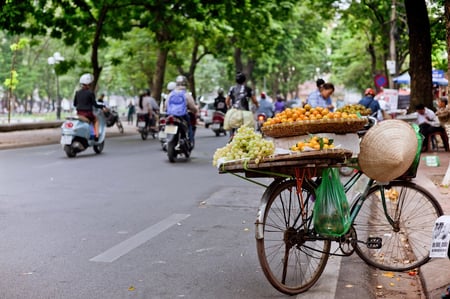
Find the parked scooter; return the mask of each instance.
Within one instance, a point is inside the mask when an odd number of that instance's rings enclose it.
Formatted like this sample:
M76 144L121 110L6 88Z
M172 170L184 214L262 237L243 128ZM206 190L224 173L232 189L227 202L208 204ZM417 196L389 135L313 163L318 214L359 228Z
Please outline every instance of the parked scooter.
M213 114L212 118L212 122L210 125L210 127L216 135L216 136L220 136L221 133L223 133L226 137L227 133L223 126L224 124L224 119L225 115L223 112L219 111L215 111Z
M183 155L187 158L189 158L191 151L193 147L190 142L188 134L189 131L187 122L183 119L179 117L172 115L168 115L165 119L165 130L167 146L167 153L169 161L173 163L178 155Z
M256 123L257 127L257 131L260 132L261 132L261 129L263 124L267 119L267 117L265 113L258 113L257 117L257 121Z
M83 151L92 146L95 153L99 154L103 151L106 132L106 123L104 115L100 109L96 109L95 113L99 123L99 137L97 141L95 141L94 128L94 124L89 122L88 118L81 116L68 116L63 124L62 123L61 130L62 134L60 142L68 158L76 157L78 153Z
M124 129L119 116L118 112L114 109L110 109L109 111L105 112L105 116L106 122L107 127L111 127L115 125L116 124L119 130L119 132L123 134L124 133Z

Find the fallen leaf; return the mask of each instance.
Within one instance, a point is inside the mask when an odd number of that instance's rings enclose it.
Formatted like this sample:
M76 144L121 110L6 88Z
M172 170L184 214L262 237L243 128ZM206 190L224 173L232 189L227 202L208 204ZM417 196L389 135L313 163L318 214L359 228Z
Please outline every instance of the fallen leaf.
M394 278L395 276L396 275L392 272L384 272L386 273L382 273L382 277L383 276L390 278Z
M395 286L395 284L391 282L389 285L391 286Z
M128 291L134 291L135 289L135 287L134 286L130 286L128 289Z

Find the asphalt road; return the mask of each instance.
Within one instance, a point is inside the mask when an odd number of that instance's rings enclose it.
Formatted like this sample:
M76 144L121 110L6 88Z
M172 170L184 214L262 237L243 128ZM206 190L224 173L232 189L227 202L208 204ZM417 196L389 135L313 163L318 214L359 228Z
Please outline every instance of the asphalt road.
M59 144L2 150L0 154L1 165L0 216L0 298L119 298L287 298L268 283L259 267L254 236L254 223L259 202L264 188L230 175L218 174L211 162L215 149L225 144L227 137L215 137L211 130L199 128L196 145L190 160L169 163L157 140L142 141L138 135L132 134L106 140L104 152L97 156L91 148L72 159L67 158ZM374 298L370 271L358 257L331 257L324 274L312 290L295 298Z

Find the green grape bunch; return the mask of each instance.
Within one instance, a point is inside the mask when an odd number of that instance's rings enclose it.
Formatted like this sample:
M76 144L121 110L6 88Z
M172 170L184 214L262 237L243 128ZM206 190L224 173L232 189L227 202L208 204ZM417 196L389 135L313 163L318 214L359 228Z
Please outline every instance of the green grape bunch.
M261 134L256 132L253 128L243 126L238 129L231 142L225 146L217 149L213 157L213 166L217 166L219 158L227 161L243 159L254 159L256 164L260 162L262 158L272 155L275 151L275 145L272 141L264 139Z

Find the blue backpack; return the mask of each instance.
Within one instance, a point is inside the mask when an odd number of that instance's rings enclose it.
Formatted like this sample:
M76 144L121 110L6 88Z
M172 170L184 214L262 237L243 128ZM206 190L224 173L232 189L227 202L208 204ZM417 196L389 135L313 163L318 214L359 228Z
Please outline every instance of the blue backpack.
M167 104L167 114L178 116L182 116L187 114L187 107L186 94L185 96L186 91L184 90L175 90L170 93L169 98Z

